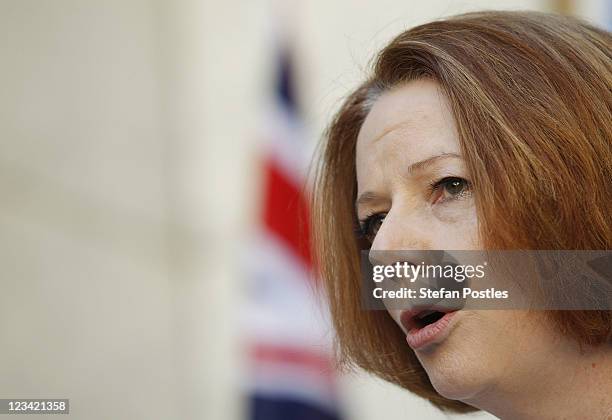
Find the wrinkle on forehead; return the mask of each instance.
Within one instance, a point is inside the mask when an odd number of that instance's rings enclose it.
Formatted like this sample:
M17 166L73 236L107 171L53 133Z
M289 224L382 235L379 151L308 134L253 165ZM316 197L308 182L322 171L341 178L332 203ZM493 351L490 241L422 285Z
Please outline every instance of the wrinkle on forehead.
M382 94L372 108L359 132L356 148L356 173L359 193L370 190L383 194L389 193L393 183L405 178L408 168L420 161L439 155L461 155L460 147L454 121L446 98L435 81L429 80L415 80L395 88Z
M392 124L383 129L381 133L374 137L369 143L374 143L384 138L389 134L398 131L401 133L403 131L409 131L422 129L427 121L429 113L424 110L417 110L410 115L405 119L397 123Z
M408 137L413 146L434 140L442 140L456 143L457 136L454 120L447 100L436 81L426 79L418 79L396 87L382 94L373 105L360 129L357 140L357 152L362 153L364 147L404 137Z

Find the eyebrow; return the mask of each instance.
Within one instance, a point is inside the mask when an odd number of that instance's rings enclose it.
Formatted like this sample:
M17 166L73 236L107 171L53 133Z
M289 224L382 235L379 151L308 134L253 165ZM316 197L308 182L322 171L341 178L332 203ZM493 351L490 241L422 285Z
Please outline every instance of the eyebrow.
M455 153L441 153L443 154L436 155L423 159L408 166L407 170L408 174L421 170L425 167L430 165L439 160L450 158L460 158L461 156ZM374 192L370 191L367 191L359 195L355 203L355 207L357 211L359 206L380 200L382 198Z
M460 158L461 156L455 153L443 153L441 154L432 156L419 161L412 164L408 166L407 170L408 174L410 174L416 171L421 170L425 167L432 164L437 161L448 158Z

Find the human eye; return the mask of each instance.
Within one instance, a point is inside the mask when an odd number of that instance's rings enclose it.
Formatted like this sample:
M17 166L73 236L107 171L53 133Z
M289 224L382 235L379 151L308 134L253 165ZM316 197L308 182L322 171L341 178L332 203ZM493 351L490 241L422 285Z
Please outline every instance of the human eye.
M466 179L459 177L445 177L431 184L432 204L439 204L468 197L471 195L472 191L471 183Z
M365 239L371 244L383 223L386 213L378 213L367 216L366 218L359 220L359 225L358 232L361 237Z

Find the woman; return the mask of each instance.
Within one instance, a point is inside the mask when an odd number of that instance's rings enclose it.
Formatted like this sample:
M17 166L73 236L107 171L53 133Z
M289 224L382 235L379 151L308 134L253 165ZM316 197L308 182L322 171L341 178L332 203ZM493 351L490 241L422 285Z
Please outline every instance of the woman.
M329 128L317 175L313 207L317 259L328 292L342 363L356 365L430 400L438 408L461 412L483 409L501 418L520 419L579 418L612 419L612 311L457 311L433 342L411 341L410 325L402 321L402 311L367 311L359 304L359 248L364 241L371 250L473 250L477 249L606 250L612 249L612 36L607 32L571 18L533 12L484 12L467 14L419 26L401 34L379 53L371 77L348 97Z

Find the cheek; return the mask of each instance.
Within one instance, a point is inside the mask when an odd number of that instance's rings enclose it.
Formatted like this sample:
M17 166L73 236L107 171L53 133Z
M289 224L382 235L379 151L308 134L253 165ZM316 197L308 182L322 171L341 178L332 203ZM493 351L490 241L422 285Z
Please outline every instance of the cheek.
M402 325L401 326L400 318L402 310L400 309L388 309L387 307L387 311L389 315L394 321L401 330L405 333L408 333L404 329Z
M440 205L432 209L432 214L437 226L436 232L444 246L442 249L465 250L476 249L480 249L480 244L476 211L472 199L465 202L457 202Z

